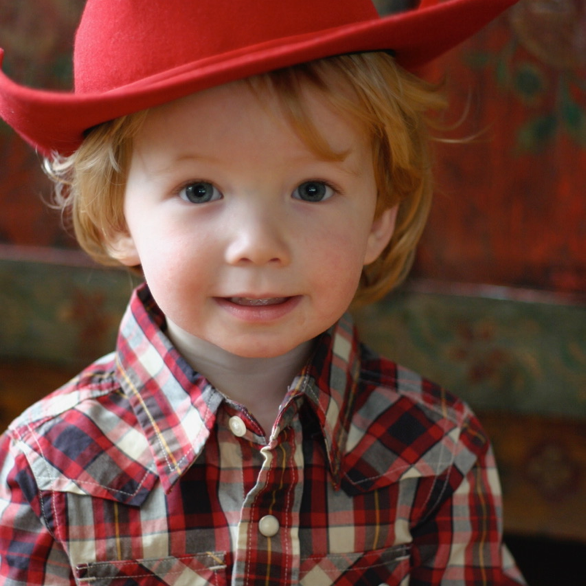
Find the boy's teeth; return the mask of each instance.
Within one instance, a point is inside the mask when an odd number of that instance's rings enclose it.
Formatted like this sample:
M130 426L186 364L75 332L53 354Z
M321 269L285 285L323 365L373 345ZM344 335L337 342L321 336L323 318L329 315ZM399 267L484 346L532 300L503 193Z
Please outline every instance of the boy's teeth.
M279 304L284 302L287 299L283 297L275 298L255 298L237 297L229 298L231 302L239 305L250 306L262 306Z

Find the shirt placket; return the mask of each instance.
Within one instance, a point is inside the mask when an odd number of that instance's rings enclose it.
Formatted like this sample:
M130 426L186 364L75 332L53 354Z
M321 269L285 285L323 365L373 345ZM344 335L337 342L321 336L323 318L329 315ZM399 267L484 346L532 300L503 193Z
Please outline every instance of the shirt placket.
M301 503L303 480L302 430L298 418L294 417L290 424L272 437L269 443L261 448L262 464L255 486L245 495L237 532L237 539L231 586L260 586L298 584L300 552L299 539L299 512Z

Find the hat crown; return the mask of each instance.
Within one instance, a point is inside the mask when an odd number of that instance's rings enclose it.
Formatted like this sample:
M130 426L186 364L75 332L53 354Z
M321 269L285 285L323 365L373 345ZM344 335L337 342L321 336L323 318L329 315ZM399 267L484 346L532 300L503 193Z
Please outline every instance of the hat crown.
M14 82L0 70L0 115L27 141L47 156L54 151L68 156L83 143L87 130L104 122L181 98L192 93L253 75L309 61L347 53L392 50L399 65L414 71L469 37L517 0L421 0L418 9L380 18L370 0L249 0L246 4L241 0L88 0L76 38L74 57L75 92L57 92L32 89Z
M256 0L245 2L241 0L88 0L76 37L74 56L75 86L76 93L88 94L108 91L193 62L266 43L276 39L306 35L330 28L377 18L378 14L370 0L337 0L336 4L326 0Z

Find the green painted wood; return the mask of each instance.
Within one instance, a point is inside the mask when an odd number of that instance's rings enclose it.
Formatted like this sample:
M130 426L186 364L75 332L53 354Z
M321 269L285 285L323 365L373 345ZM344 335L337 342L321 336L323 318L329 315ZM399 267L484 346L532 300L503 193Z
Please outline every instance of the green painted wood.
M15 358L33 359L56 364L82 366L104 354L113 350L120 319L134 285L131 277L124 271L78 266L69 266L49 263L0 260L0 304L3 314L0 330L0 359Z
M577 417L586 417L586 306L580 304L532 302L471 296L413 292L402 292L394 294L382 303L366 308L359 313L358 320L365 340L382 353L444 386L466 400L477 410L504 410L538 414L555 414Z

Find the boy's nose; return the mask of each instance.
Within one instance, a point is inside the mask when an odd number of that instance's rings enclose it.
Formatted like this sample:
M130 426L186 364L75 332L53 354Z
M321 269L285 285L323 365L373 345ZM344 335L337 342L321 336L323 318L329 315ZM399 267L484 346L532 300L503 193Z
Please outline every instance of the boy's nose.
M226 260L230 265L247 264L261 265L272 263L276 266L287 266L290 261L290 252L285 233L284 222L268 211L257 213L249 210L244 215L240 215L235 221L230 236L228 245L226 249Z

